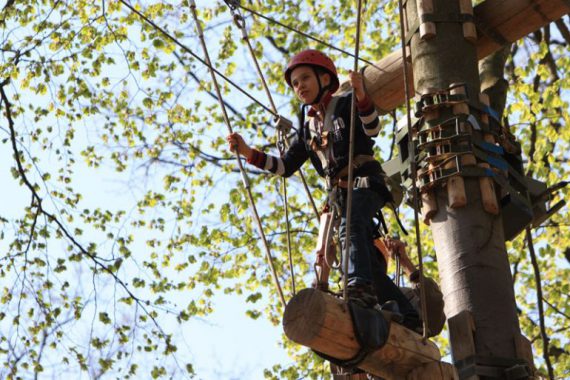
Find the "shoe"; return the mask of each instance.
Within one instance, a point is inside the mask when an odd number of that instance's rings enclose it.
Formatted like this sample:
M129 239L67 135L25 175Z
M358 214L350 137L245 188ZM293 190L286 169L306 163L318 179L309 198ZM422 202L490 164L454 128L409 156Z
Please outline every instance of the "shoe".
M370 285L357 284L347 285L347 293L348 299L354 302L360 306L367 308L374 308L378 304L378 300L375 294L373 287Z

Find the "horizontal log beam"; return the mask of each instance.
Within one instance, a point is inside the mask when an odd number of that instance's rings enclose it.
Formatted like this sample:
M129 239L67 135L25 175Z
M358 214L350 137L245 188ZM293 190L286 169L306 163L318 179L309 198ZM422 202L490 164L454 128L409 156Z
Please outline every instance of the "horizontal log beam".
M356 339L348 306L344 301L326 293L313 289L304 289L292 298L286 307L283 319L284 330L287 337L293 341L340 360L346 360L354 357L359 351L360 347ZM396 323L391 323L388 339L383 347L367 356L358 366L368 373L387 379L405 379L408 373L425 364L438 362L441 357L437 346L432 342L428 341L424 343L421 336Z
M475 21L477 28L477 53L479 60L498 50L505 45L516 41L550 23L559 19L570 12L570 5L568 0L487 0L474 8ZM402 104L405 100L402 57L401 51L399 50L390 54L366 69L364 74L367 91L378 109L385 112L389 112ZM413 92L412 69L408 63L410 82L410 88ZM347 89L348 83L343 83L342 90Z

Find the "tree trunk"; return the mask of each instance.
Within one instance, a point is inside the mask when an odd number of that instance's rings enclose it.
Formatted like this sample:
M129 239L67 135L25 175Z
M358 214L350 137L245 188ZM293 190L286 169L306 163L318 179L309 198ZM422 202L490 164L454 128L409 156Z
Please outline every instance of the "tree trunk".
M482 59L505 46L521 38L562 17L570 12L570 5L567 0L487 0L473 8L474 12L478 36L476 44L477 58ZM367 67L364 74L367 91L377 108L387 113L404 103L404 81L402 71L402 53L398 50L384 57L372 66ZM346 82L341 85L343 90L349 90L350 85Z
M516 358L515 342L519 339L520 333L511 274L505 244L501 215L493 215L485 211L482 205L479 178L464 178L466 201L465 207L451 207L448 197L449 181L447 188L436 187L434 191L438 209L430 222L434 240L442 289L445 302L445 312L449 322L453 358L455 362L475 354L480 355L507 358ZM421 40L417 32L411 39L414 85L417 92L424 94L439 89L446 89L453 83L463 82L467 84L468 97L477 101L480 90L476 46L464 39L462 23L454 22L437 22L435 37L428 40ZM433 0L436 19L446 19L451 14L459 15L460 11L459 0ZM430 0L408 0L406 8L407 14L407 25L414 25L418 17L417 2ZM473 353L465 348L465 328L472 329ZM439 117L453 117L453 107L439 107ZM464 318L452 318L461 314L471 316L473 327ZM430 128L435 125L429 125L423 128ZM480 120L481 115L474 114Z

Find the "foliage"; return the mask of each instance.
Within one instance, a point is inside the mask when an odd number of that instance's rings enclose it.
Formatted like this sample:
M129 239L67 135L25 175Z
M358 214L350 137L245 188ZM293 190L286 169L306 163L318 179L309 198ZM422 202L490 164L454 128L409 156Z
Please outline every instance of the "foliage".
M18 195L0 207L1 286L0 349L4 357L1 378L29 378L36 374L129 378L194 377L194 365L182 351L180 335L190 318L206 317L213 310L218 293L245 295L251 304L250 317L265 317L278 326L283 313L234 160L223 143L227 132L207 69L192 55L115 0L103 1L9 1L1 16L2 32L0 37L3 145ZM532 36L515 47L506 73L511 87L508 102L511 128L523 144L528 169L550 184L568 176L568 53L568 37L553 32L553 36ZM542 277L552 359L558 376L568 376L570 359L565 347L569 339L568 212L566 207L545 225L534 230ZM247 3L257 11L351 52L355 41L355 7L352 2L270 1ZM266 97L226 6L197 3L214 66L267 105ZM243 11L251 40L281 114L296 115L297 107L281 79L282 67L292 53L319 44ZM288 263L281 181L251 169L249 178L286 297L292 293ZM293 234L292 249L298 289L312 281L311 253L317 226L298 178L287 181ZM251 141L276 154L275 132L271 115L227 83L220 81L233 128ZM399 47L396 2L366 2L362 25L362 56L372 61ZM203 57L187 0L177 2L143 1L135 6L198 56ZM284 339L283 346L295 360L295 366L267 363L266 378L323 378L327 370L322 361ZM518 289L534 289L534 277L522 236L508 245ZM541 355L535 293L529 290L518 297L523 332L533 341L536 354ZM307 170L307 178L318 203L324 199L324 191L314 171ZM426 228L424 241L429 270L436 276L432 244ZM339 63L343 75L352 64L347 56L325 48ZM392 119L384 117L383 143L392 137ZM380 154L386 160L392 148L385 144ZM11 184L5 169L2 184Z

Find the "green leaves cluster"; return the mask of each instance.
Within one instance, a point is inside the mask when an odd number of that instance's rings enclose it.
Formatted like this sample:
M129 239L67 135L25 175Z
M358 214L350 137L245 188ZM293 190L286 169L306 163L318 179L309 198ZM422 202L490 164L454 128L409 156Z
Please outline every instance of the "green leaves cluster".
M251 318L266 318L279 327L282 311L234 158L227 151L224 137L227 131L207 69L163 34L144 22L117 0L99 2L17 1L7 7L0 19L0 79L10 104L2 103L2 151L6 151L3 181L16 189L0 211L0 278L2 311L0 315L0 351L3 355L0 378L30 378L35 373L104 376L123 378L189 378L196 374L187 349L200 342L184 342L182 333L191 319L208 316L215 308L216 294L231 294L243 298ZM551 185L568 174L568 41L553 32L522 41L506 68L511 90L506 107L512 129L523 144L528 170ZM565 377L570 367L566 347L568 340L568 211L565 207L545 225L534 230L542 277L551 353L557 375ZM336 60L343 76L352 65L351 58L243 11L248 33L280 112L296 121L298 109L282 79L283 68L290 56L303 48L322 48ZM247 5L261 13L353 53L356 29L355 2L270 1ZM246 49L225 5L197 3L214 66L265 104L269 104ZM250 170L250 182L286 297L292 294L292 280L288 262L281 180ZM289 179L288 188L296 289L306 287L312 280L312 253L317 232L315 219L298 179ZM277 155L271 114L220 79L233 129L253 144ZM384 1L364 4L361 56L374 61L399 46L396 2ZM171 3L143 1L135 6L200 57L201 50L187 1ZM282 344L295 364L267 364L266 379L323 378L328 370L324 361L284 339ZM517 289L532 289L534 277L522 236L509 245ZM534 292L519 297L522 329L534 343L536 356L542 355ZM432 245L427 230L423 240L428 272L437 277ZM305 173L318 203L324 200L324 190L313 170ZM392 138L392 119L384 118L384 136ZM391 149L382 139L381 156L387 158ZM447 343L444 335L439 341L444 351ZM12 125L5 110L11 110Z

